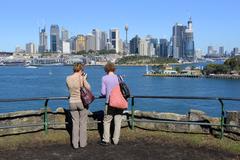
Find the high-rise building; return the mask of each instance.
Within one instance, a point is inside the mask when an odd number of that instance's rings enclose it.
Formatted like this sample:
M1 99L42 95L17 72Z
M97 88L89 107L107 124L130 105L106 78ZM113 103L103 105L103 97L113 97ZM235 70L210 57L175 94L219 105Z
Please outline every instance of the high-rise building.
M93 34L89 34L87 35L86 36L86 50L87 52L91 50L92 51L96 51L96 47L95 49L96 45L95 42L96 44L95 40L96 40L94 35Z
M43 30L42 28L41 31L39 33L39 44L38 51L39 53L43 53L48 51L48 40L46 31L45 26Z
M59 26L57 25L51 25L50 32L50 48L51 52L59 52L60 50L60 43L59 30Z
M208 50L207 54L209 55L214 54L214 50L213 46L208 46Z
M98 29L93 29L92 32L93 36L94 34L95 40L95 50L99 51L100 49L100 45L101 35L101 31Z
M86 50L86 37L83 35L78 35L76 38L76 53L80 51Z
M119 29L110 29L109 35L110 41L113 47L113 49L117 50L116 51L116 53L119 53L119 44L120 36Z
M70 46L70 42L66 41L62 41L62 53L69 54L71 53Z
M147 35L145 38L151 45L152 43L152 45L154 49L154 53L152 54L151 52L151 56L156 55L156 51L155 53L158 43L158 39L157 38L153 38L151 35Z
M29 43L27 43L26 46L26 53L34 53L32 54L36 53L35 44L31 42Z
M62 27L61 34L61 40L64 41L68 41L69 39L69 34L68 30L67 30L63 28Z
M173 28L172 42L173 46L173 58L181 59L180 58L182 57L183 53L183 41L184 37L182 36L185 34L183 34L186 28L186 26L181 25L183 24L178 24L178 23L174 25Z
M239 49L240 48L237 47L233 48L233 52L232 55L234 56L239 55Z
M76 53L76 36L72 36L69 41L70 41L70 49L71 53Z
M225 53L224 49L224 46L220 46L219 49L219 54L220 56L224 56L224 51Z
M193 61L195 56L194 54L195 54L194 42L193 37L192 23L191 16L188 22L188 25L184 32L183 45L183 53L182 58L189 61Z
M149 48L149 43L146 39L142 38L144 39L140 39L138 49L139 47L139 55L144 56L148 56L149 55L148 50L149 52L148 46Z
M108 36L107 32L100 32L100 36L101 34L100 39L100 50L107 49L107 44Z
M137 34L135 37L130 40L130 54L139 54L139 48L140 36L139 38Z
M167 39L160 39L159 50L159 55L157 56L162 57L168 57L169 55L168 56L168 51L169 43Z
M184 59L189 61L193 61L195 56L194 41L193 36L192 23L191 16L188 22L188 26L185 26L181 24L176 23L173 27L172 43L172 56L175 58L180 59Z

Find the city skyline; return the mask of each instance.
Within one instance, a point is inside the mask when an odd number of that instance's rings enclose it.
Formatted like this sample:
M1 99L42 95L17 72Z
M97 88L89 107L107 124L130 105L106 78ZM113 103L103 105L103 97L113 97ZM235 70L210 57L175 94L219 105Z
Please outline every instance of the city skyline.
M1 26L0 51L14 51L17 45L24 47L26 43L33 42L38 46L39 27L46 27L47 34L50 35L50 25L56 24L67 29L70 33L70 36L81 34L88 34L91 30L95 28L106 31L112 28L119 28L121 40L125 40L125 33L124 28L127 23L129 27L128 34L128 41L136 35L143 37L147 35L151 35L155 38L165 38L169 40L172 35L172 27L176 22L184 24L191 15L194 22L193 24L194 38L196 49L202 49L206 53L208 46L224 46L224 49L230 51L235 47L240 47L240 41L237 35L240 35L240 32L237 27L239 23L237 20L240 14L237 10L240 3L236 0L228 1L224 0L220 2L215 0L211 1L204 1L198 2L191 0L185 0L180 2L176 0L172 0L167 2L154 0L138 2L129 2L121 1L121 3L115 3L118 1L113 1L107 0L103 2L95 1L82 2L74 1L62 3L55 1L50 2L43 0L33 4L28 1L21 1L21 2L10 0L1 4L2 8L0 12ZM53 5L59 9L52 10Z

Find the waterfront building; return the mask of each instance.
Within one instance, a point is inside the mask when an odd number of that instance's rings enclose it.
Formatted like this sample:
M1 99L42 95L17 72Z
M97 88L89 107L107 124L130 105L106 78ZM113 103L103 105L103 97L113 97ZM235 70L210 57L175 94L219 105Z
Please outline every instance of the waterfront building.
M107 49L108 36L107 32L105 32L101 31L100 34L101 35L100 38L100 50Z
M203 54L204 54L202 49L196 49L195 52L196 58L200 59L201 57L202 59Z
M91 50L92 51L96 51L96 47L95 49L96 45L95 42L96 44L95 40L96 40L94 35L90 33L90 35L89 33L86 37L86 50L87 52Z
M39 44L38 51L39 53L43 53L48 51L48 39L45 27L39 32Z
M155 53L158 43L158 39L157 38L153 38L151 35L147 35L145 39L150 43L154 45L153 46L154 50L155 50L153 55L156 55L156 51Z
M70 44L70 49L71 53L76 53L76 36L72 36L69 40Z
M78 35L76 38L76 53L80 51L82 51L86 50L86 37L83 35Z
M183 41L184 37L182 36L185 34L183 34L186 28L186 26L181 25L183 24L176 23L173 27L172 44L173 42L173 58L180 59L182 57L183 53Z
M148 42L148 48L147 55L151 57L155 55L155 51L154 44L150 42Z
M169 43L167 39L160 39L159 49L159 53L158 56L161 57L168 57L168 51Z
M95 50L98 51L100 50L100 43L101 37L101 33L99 29L93 29L92 32L93 36L94 34L95 40Z
M137 34L135 37L130 40L130 54L139 54L139 48L140 36L139 38Z
M191 16L188 22L188 25L184 32L183 47L183 54L181 58L182 58L189 61L193 61L195 56L195 52L194 43L193 36L192 23Z
M233 48L232 56L233 55L234 56L239 55L239 49L240 48L237 47Z
M62 27L61 32L61 40L64 41L68 41L69 39L69 33L67 29L66 31L66 29Z
M144 39L140 39L138 49L139 47L139 55L144 56L148 56L148 53L149 49L148 51L149 43L146 39L142 38Z
M107 39L106 50L112 50L113 48L113 46L109 39Z
M60 43L59 30L59 26L57 25L51 25L50 32L50 48L51 52L59 52L60 50Z
M31 42L29 43L27 43L26 46L26 53L32 53L32 54L36 53L35 44Z
M115 48L117 54L118 52L119 54L120 49L119 51L119 46L120 34L119 29L110 29L109 36L111 44L112 44L114 50Z
M191 16L188 22L188 26L185 26L181 24L177 23L173 26L172 43L172 55L174 58L187 60L189 61L193 61L195 56L194 40L193 37L192 23Z
M224 56L224 51L225 53L224 49L224 46L220 46L219 49L219 54L220 56Z
M219 55L217 55L217 50L212 46L208 46L208 51L207 55L211 57L211 56L215 57Z
M207 54L210 55L214 53L214 49L213 46L208 46L208 50Z
M70 54L71 53L70 46L70 42L66 41L62 41L62 53L66 54Z

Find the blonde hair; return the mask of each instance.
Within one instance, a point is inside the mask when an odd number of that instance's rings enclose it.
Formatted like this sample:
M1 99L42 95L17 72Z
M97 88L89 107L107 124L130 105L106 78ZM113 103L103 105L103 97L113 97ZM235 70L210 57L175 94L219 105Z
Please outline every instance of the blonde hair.
M83 64L79 63L74 63L73 70L74 72L78 72L82 70L83 70Z

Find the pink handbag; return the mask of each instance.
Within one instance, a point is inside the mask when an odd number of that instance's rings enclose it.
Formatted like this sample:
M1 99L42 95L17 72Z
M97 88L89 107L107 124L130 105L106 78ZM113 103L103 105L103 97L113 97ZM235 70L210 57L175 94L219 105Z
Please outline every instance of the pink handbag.
M123 96L121 92L120 87L119 85L116 85L112 90L109 97L109 106L111 106L113 108L123 109L127 109L128 107L128 103L127 101Z

